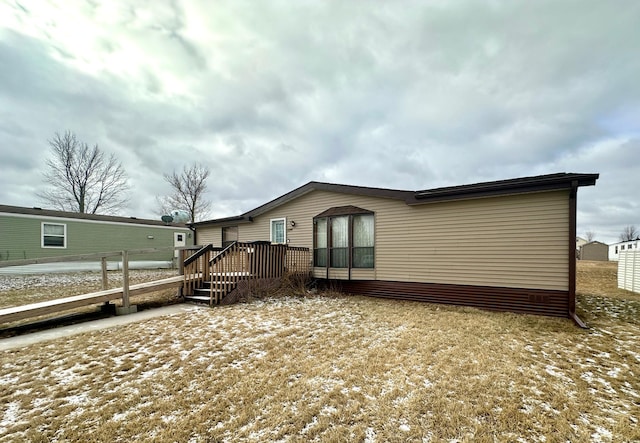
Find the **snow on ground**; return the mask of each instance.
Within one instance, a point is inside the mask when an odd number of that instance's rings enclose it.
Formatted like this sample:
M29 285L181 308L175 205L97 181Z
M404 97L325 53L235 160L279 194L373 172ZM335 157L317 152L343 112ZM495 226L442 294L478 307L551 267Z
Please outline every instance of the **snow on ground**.
M50 288L60 286L79 285L91 283L100 283L103 275L99 272L73 272L71 273L22 274L6 275L0 275L0 293L4 291L40 288ZM176 275L176 270L158 269L152 270L134 270L130 271L130 279L143 278L150 281L165 278L171 275ZM117 284L122 282L122 274L118 273L108 272L108 277L110 284Z
M640 326L637 320L624 321L630 308L619 302L609 304L588 332L556 319L533 319L537 328L527 327L529 317L470 312L443 311L425 304L404 304L360 298L286 297L212 309L203 309L56 342L0 355L0 442L27 440L33 437L25 423L38 423L42 435L51 439L73 440L73 432L104 435L115 441L319 441L336 439L375 442L394 440L429 441L466 441L491 435L496 440L525 441L620 441L617 431L638 425L640 389L636 376L640 371L637 349ZM439 320L448 314L460 324ZM617 313L607 318L607 310Z

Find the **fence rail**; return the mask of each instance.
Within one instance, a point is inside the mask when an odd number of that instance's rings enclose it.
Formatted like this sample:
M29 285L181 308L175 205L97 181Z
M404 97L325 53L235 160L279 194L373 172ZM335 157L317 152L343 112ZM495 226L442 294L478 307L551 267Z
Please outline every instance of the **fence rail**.
M618 288L640 293L640 251L633 250L635 251L620 251L618 266Z

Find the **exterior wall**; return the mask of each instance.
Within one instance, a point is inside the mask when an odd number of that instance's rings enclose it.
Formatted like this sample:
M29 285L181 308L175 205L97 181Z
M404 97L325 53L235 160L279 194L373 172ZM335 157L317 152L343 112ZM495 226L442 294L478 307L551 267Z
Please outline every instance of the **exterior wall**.
M103 222L73 219L64 219L56 217L41 217L2 213L0 217L0 260L13 260L52 257L98 252L106 252L147 248L161 248L174 246L174 232L181 232L186 236L187 246L193 244L193 234L188 228L168 226L139 225L123 223ZM42 248L41 226L43 222L66 225L66 248ZM132 256L131 260L171 261L174 256L173 251L169 250L156 253Z
M603 243L597 242L594 242L583 245L580 250L579 257L582 260L607 261L608 259L609 246Z
M588 241L587 240L580 237L576 237L576 249L578 250L584 245L588 243Z
M201 228L197 228L196 233L196 241L198 245L204 245L211 244L215 247L222 247L222 227L203 227Z
M613 261L619 261L620 253L629 250L640 250L640 240L636 239L636 240L621 242L610 245L609 244L608 260Z
M569 234L569 191L555 191L407 206L403 201L322 191L313 191L254 218L252 223L239 225L239 241L269 240L270 219L285 217L287 224L287 242L292 246L312 247L313 217L332 207L352 205L375 212L375 270L352 270L352 279L371 279L387 281L467 285L568 291L569 259L567 249ZM348 278L347 270L331 270L328 278ZM321 278L326 277L326 268L315 268L314 274ZM291 227L291 221L295 221L295 227Z
M618 288L640 293L640 250L625 250L620 253L620 258L618 264Z

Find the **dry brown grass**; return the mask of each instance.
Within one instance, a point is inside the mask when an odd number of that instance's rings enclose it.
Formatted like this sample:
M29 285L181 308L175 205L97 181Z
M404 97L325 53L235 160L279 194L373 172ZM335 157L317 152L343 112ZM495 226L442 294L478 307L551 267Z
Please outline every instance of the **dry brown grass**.
M0 308L17 306L97 291L101 290L101 274L94 272L78 272L74 273L31 275L20 275L14 276L0 275ZM0 337L14 335L16 327L22 327L46 320L61 318L67 319L71 316L79 316L78 321L82 320L82 315L91 315L99 311L101 304L94 304L57 313L39 316L23 320L1 324ZM144 309L172 304L180 302L176 289L168 289L134 296L131 297L131 304L137 305L139 309ZM130 270L130 284L134 284L151 281L176 275L176 270L165 269L161 270ZM109 288L122 287L122 272L108 272ZM112 304L122 306L122 300L113 300Z
M591 322L592 329L583 331L564 319L486 312L473 309L355 297L332 296L282 297L160 318L109 330L75 336L0 354L0 441L156 441L160 442L269 441L450 441L640 441L640 355L638 348L640 303L633 296L610 298L601 292L579 297L580 314Z
M619 289L617 285L617 269L618 263L613 261L577 261L576 290L578 294L589 295L603 295L609 298L614 298L626 300L636 300L640 299L639 295L623 289Z

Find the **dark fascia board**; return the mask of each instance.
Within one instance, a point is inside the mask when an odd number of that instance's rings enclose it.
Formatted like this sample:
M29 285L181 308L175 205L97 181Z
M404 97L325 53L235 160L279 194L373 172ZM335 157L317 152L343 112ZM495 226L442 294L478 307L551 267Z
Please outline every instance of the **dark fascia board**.
M587 186L594 185L600 174L564 173L553 174L520 178L457 186L438 188L416 192L414 202L406 202L411 205L426 203L447 201L476 198L515 194L566 189L570 189L574 186Z
M46 217L63 218L83 220L124 223L141 225L158 226L170 226L178 228L188 228L187 224L179 224L171 223L167 224L159 220L141 219L134 217L127 217L89 214L52 210L35 207L31 208L5 205L0 205L0 213L13 214L30 215Z
M313 191L324 191L348 194L369 196L383 198L388 198L406 201L409 199L413 199L414 191L388 189L326 183L321 182L312 181L260 206L239 216L210 220L196 223L192 225L196 227L203 226L218 226L229 225L234 221L238 223L242 223L251 222L253 218L268 211Z
M242 215L238 216L235 216L217 219L209 220L202 221L190 224L190 226L195 228L203 226L215 225L224 226L234 226L238 224L251 222L253 220L249 217L245 217Z

